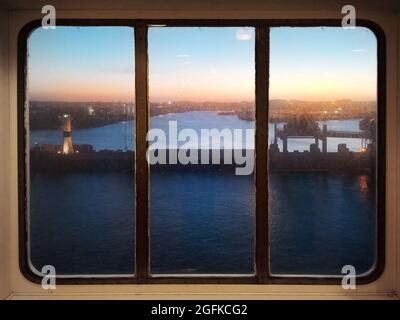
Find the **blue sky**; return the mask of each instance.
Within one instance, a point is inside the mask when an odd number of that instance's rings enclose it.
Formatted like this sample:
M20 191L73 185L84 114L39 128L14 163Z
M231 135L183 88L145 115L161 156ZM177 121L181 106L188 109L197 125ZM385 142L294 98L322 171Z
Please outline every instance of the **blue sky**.
M132 101L134 97L134 33L132 28L126 27L111 28L107 27L58 27L54 30L40 28L33 32L29 38L28 81L30 98L40 100L95 101Z
M28 64L29 94L32 99L80 101L96 100L109 101L134 101L134 33L131 27L57 27L56 30L36 29L29 39L29 57ZM235 101L254 100L254 30L249 28L170 28L153 27L149 29L150 100L155 101L191 100L200 101ZM343 99L364 100L376 100L376 39L372 32L365 28L346 30L339 28L285 28L271 29L271 67L270 96L274 99L327 100Z
M346 29L330 27L322 28L272 28L271 33L270 86L271 98L320 100L331 99L376 100L377 71L377 42L375 36L369 29L360 27L356 29Z

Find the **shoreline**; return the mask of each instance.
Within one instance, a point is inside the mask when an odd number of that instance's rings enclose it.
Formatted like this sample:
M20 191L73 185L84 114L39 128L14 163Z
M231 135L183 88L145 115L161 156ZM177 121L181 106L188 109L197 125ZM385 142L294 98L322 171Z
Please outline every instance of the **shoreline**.
M250 122L254 122L254 119L244 119L236 112L228 114L218 114L222 111L214 110L192 110L194 111L171 112L162 113L150 116L150 118L156 118L176 114L202 112L212 113L219 117L236 116L240 120ZM102 121L100 125L82 126L76 126L73 130L92 129L101 128L116 124L134 122L135 119L133 115L132 117L125 119L119 119L114 121L110 121L106 123ZM329 121L339 121L354 120L354 121L363 119L361 114L357 116L349 117L326 117L314 118L314 120L318 122ZM30 131L36 132L39 131L60 130L61 126L51 126L49 127L31 127ZM275 117L271 116L268 123L284 123L288 121L289 117Z
M275 153L269 150L269 172L342 172L363 173L374 172L375 163L375 159L374 155L367 152L349 152L345 153L335 152L329 152L325 153L319 152L283 152ZM130 171L134 172L134 166L135 152L131 151L96 151L81 153L70 154L66 155L54 153L35 151L30 151L30 166L31 172L87 172ZM178 164L168 164L168 157L165 164L151 164L151 170L172 171L205 171L235 172L235 169L244 167L243 163L236 163L236 158L233 155L233 150L220 150L219 163L212 164L213 155L211 150L199 149L193 149L197 154L197 163L190 163L186 165ZM254 150L241 150L249 154L247 160L254 165ZM225 165L224 160L225 154L233 156ZM208 156L209 164L201 163L204 155Z

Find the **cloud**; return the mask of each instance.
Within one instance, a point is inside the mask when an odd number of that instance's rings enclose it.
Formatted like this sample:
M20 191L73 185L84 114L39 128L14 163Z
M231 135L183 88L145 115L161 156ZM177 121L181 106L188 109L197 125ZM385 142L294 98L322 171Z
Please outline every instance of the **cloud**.
M236 39L240 41L247 41L252 39L254 31L254 29L249 27L245 27L243 28L239 28L236 32Z
M366 52L366 50L364 49L353 49L352 52L355 53Z

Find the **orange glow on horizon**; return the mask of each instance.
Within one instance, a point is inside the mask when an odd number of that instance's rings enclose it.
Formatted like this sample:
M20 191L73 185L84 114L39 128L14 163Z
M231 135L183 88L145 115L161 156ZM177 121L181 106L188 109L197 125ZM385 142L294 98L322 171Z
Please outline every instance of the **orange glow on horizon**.
M222 102L243 101L255 101L255 80L253 74L245 74L206 72L189 76L185 74L177 74L173 76L165 75L150 74L150 101L181 101L185 100L197 102L208 101ZM62 76L56 76L33 82L30 88L30 99L36 100L69 101L134 101L135 97L134 88L134 75L100 74L69 74ZM357 101L369 101L376 100L376 82L361 82L350 75L343 80L334 77L328 78L316 78L309 75L295 75L289 79L278 75L270 78L270 99L300 100L307 101L331 101L343 99L349 99ZM51 86L45 85L51 82Z
M72 102L85 101L104 101L108 102L113 101L134 101L135 97L134 88L134 80L133 76L119 76L111 74L104 75L86 75L83 77L75 76L55 77L50 80L52 84L51 86L47 86L45 91L40 89L42 85L40 82L36 82L31 86L29 91L31 100L62 101Z

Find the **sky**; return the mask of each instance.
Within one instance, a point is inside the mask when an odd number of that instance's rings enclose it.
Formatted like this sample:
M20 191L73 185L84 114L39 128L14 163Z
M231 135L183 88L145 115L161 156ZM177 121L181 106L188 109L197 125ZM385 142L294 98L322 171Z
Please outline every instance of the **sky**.
M369 29L361 27L354 29L343 29L338 27L314 28L287 28L272 28L271 35L270 80L270 92L271 98L280 99L297 99L318 101L325 100L347 99L360 100L376 100L377 92L377 43L375 35Z
M150 100L156 102L188 100L195 101L254 101L255 60L254 28L181 28L151 27L149 31L149 82ZM28 91L31 100L75 101L134 101L134 30L129 27L59 27L54 30L39 28L32 33L28 41ZM288 28L290 27L271 28L270 57L270 99L325 101L339 99L376 100L377 43L374 34L366 28L347 29L328 27Z

